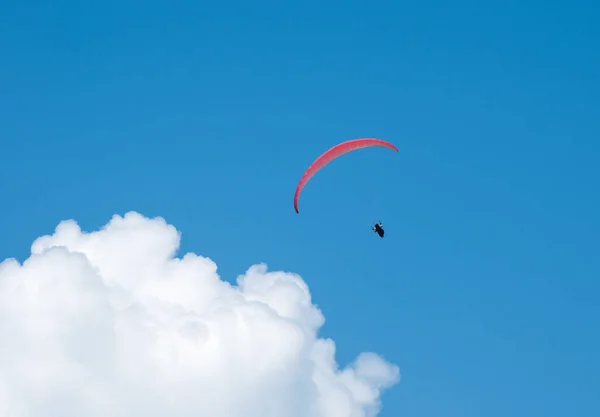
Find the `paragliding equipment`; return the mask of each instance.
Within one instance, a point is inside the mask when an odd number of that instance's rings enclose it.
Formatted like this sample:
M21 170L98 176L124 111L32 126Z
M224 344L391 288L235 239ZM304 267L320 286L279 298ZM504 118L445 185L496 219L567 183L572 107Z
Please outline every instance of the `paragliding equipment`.
M307 169L302 176L296 188L294 199L294 206L296 213L299 213L298 203L301 192L311 178L322 168L333 160L342 155L355 150L370 147L384 147L398 152L398 149L392 144L384 140L373 138L360 138L343 142L331 148L319 156Z

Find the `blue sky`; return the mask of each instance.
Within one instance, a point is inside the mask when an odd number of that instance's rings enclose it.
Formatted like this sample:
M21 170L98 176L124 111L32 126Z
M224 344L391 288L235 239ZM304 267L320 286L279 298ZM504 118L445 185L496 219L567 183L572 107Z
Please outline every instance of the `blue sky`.
M147 216L162 216L183 232L182 249L214 258L224 279L231 281L256 262L302 274L326 318L323 334L336 340L341 365L367 349L378 352L401 367L402 382L384 395L383 416L600 416L600 332L600 276L598 196L600 136L600 5L590 0L565 4L530 1L492 3L472 2L366 2L240 3L103 1L94 5L80 2L4 1L0 15L0 135L2 146L0 157L0 257L26 258L32 240L53 230L60 220L75 218L87 231L105 224L113 214L135 210ZM314 177L302 194L299 216L293 210L294 188L305 168L322 152L340 141L367 136L392 141L400 153L370 148L341 157ZM368 229L379 218L387 228L383 241Z

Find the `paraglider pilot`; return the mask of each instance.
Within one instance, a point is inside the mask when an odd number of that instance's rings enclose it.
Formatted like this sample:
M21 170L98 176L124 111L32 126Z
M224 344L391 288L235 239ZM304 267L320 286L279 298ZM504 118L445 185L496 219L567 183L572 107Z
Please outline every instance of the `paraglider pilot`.
M375 233L377 233L382 239L384 236L384 232L381 221L380 223L375 223L372 229Z

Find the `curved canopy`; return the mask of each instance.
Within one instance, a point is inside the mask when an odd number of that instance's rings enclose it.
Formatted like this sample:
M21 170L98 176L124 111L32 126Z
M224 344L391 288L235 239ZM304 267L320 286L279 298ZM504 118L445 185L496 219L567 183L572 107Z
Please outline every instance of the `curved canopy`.
M383 140L372 138L362 138L343 142L331 148L318 157L308 168L304 173L297 186L294 198L294 207L296 212L299 213L298 202L301 191L311 178L313 176L323 167L336 158L351 151L367 147L383 147L391 149L398 152L398 149L392 144Z

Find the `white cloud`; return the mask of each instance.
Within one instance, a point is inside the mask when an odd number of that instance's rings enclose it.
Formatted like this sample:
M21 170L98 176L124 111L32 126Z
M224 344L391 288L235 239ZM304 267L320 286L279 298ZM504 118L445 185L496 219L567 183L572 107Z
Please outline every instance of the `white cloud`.
M84 233L74 221L63 221L51 236L42 236L32 244L32 255L22 265L10 258L0 264L0 417L192 417L372 417L378 413L381 392L399 380L399 369L373 353L361 354L348 369L337 369L334 342L317 337L325 318L313 303L306 283L296 274L268 271L265 265L254 265L232 286L219 278L216 265L209 259L192 254L175 259L180 237L178 231L160 218L149 219L133 212L124 217L116 216L98 232Z

